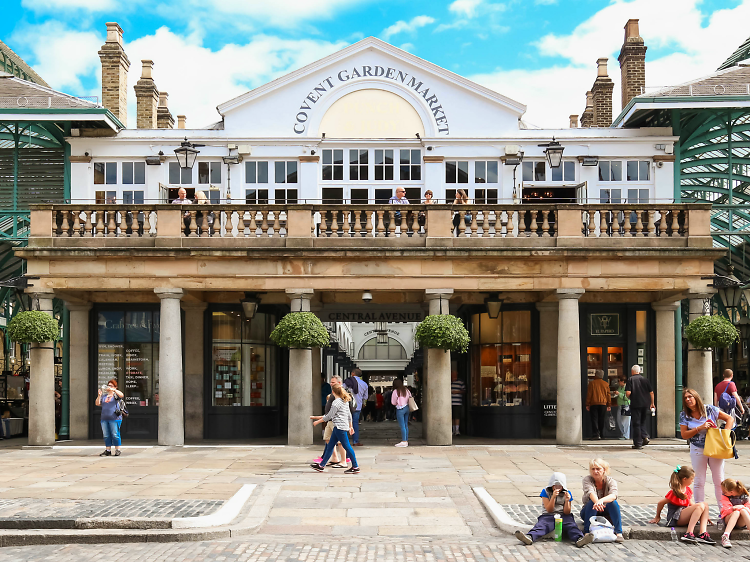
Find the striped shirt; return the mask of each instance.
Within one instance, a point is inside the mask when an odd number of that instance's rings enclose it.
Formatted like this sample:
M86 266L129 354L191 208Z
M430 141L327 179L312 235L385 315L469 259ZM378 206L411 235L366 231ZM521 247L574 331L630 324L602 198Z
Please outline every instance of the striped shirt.
M455 406L461 406L463 402L463 392L465 392L465 383L460 380L456 380L451 382L451 393L452 391L451 400L451 404ZM454 393L454 391L462 391L459 393Z
M341 430L348 431L352 423L352 415L349 406L344 401L337 397L333 402L329 411L323 418L324 422L332 421L335 427Z

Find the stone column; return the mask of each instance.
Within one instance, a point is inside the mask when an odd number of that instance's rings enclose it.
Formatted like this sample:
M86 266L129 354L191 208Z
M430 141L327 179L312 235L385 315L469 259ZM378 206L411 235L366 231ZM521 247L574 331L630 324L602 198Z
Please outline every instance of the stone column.
M654 303L652 307L656 313L656 387L658 391L656 395L657 437L675 437L675 431L674 421L675 417L675 312L680 307L680 301L669 303Z
M313 412L311 396L313 392L312 379L313 370L311 349L299 349L291 348L289 352L288 433L288 445L306 446L313 444L313 429L311 420L309 419ZM313 289L286 289L286 293L291 299L291 312L310 312L310 300L313 295Z
M51 446L55 444L54 346L53 342L31 343L30 356L29 413L28 436L28 445L33 446ZM36 289L29 289L32 300L32 310L39 310L52 316L53 306L53 292Z
M697 391L705 404L713 404L712 355L711 350L701 350L695 348L688 342L688 387ZM712 310L704 308L704 301L713 295L710 293L702 293L698 294L691 294L689 301L689 322L703 315L709 315Z
M186 339L185 354L185 375L184 379L185 397L184 405L185 413L185 439L203 440L204 417L204 314L208 303L202 302L182 302L181 306L185 313L185 335Z
M96 394L96 388L90 388L89 365L89 352L90 348L89 333L90 311L92 307L92 303L74 304L66 301L65 305L70 313L70 328L68 333L70 354L70 376L69 380L70 398L70 438L74 440L85 440L89 438L89 419L91 411L91 400Z
M428 348L425 354L428 359L429 371L428 376L429 382L425 393L425 402L428 406L424 413L423 418L429 418L427 423L428 431L425 437L427 444L441 446L452 445L451 383L451 352L442 350ZM449 299L453 293L453 289L426 289L425 295L428 302L430 315L449 314Z
M557 400L557 365L558 343L558 302L537 302L536 307L539 312L539 319L540 335L539 342L540 364L540 399L545 400Z
M557 384L557 419L556 442L562 445L580 445L582 440L582 417L581 356L579 326L579 313L578 300L584 293L584 289L557 289L557 297L559 301L558 326Z
M321 377L321 348L312 348L312 407L313 415L322 415L323 409L321 395L322 380Z
M183 289L169 288L158 288L153 290L161 300L160 315L159 382L158 444L165 446L182 446L184 442L184 426L182 348L182 334L180 300L184 294Z

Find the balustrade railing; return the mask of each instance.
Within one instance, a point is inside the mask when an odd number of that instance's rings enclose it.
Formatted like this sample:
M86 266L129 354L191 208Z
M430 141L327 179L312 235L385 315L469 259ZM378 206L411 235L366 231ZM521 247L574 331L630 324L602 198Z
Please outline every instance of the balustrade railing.
M520 242L524 239L551 239L538 245L557 245L556 239L565 238L568 246L571 239L619 239L657 238L664 239L685 239L689 237L710 237L709 204L606 204L584 205L516 204L494 205L328 205L324 204L256 205L74 205L38 205L31 209L30 237L75 238L100 238L245 239L248 245L255 239L311 238L320 240L349 239L369 246L378 244L374 239L390 239L385 245L419 245L418 239L433 238L461 240L467 238L482 238L492 245L492 239L517 239L519 244L531 244L536 242ZM267 242L272 245L286 242Z

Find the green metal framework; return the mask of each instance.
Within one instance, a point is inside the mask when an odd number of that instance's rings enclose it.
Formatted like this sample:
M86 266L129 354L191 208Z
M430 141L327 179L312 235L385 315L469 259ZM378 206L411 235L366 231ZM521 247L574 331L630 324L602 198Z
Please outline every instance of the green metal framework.
M750 38L749 38L716 70L723 70L731 67L743 61L750 59Z

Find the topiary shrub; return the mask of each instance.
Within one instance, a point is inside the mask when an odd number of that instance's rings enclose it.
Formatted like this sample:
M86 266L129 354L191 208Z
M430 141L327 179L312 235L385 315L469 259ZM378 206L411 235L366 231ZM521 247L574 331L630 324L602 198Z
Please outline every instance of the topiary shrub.
M713 315L711 316L702 316L690 322L685 331L686 336L688 340L694 347L699 349L722 348L728 347L739 339L739 333L736 327L723 316Z
M460 319L452 315L429 315L418 325L415 336L421 347L447 350L463 353L467 352L470 344L470 336Z
M42 342L55 341L59 336L60 331L58 323L53 317L46 313L41 311L23 311L15 315L6 328L11 341L22 343L38 343Z
M318 317L314 314L310 312L293 312L284 316L273 330L270 335L271 340L281 347L296 348L301 348L324 347L330 343L330 338L327 330Z

